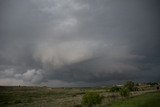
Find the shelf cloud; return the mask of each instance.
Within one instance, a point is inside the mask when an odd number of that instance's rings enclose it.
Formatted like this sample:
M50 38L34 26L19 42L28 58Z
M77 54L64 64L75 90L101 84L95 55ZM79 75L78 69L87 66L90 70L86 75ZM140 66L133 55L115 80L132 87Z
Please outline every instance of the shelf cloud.
M0 60L0 85L36 85L40 86L44 85L56 87L85 86L97 86L118 83L127 80L131 80L139 82L156 81L160 81L160 29L160 17L159 13L160 7L160 2L157 0L120 0L98 0L96 1L90 0L28 0L1 0L0 3Z

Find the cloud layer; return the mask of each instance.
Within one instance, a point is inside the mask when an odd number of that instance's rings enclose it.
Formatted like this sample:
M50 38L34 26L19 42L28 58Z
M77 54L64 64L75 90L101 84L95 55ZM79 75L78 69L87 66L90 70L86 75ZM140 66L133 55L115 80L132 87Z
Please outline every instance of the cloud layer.
M100 0L96 1L88 0L87 1L81 0L18 0L10 1L12 0L2 0L0 3L0 49L0 85L37 85L60 86L92 86L109 84L121 82L126 80L145 81L159 81L160 73L160 48L160 29L160 17L159 13L160 7L160 2L157 0L133 0L124 0L120 1L116 0Z

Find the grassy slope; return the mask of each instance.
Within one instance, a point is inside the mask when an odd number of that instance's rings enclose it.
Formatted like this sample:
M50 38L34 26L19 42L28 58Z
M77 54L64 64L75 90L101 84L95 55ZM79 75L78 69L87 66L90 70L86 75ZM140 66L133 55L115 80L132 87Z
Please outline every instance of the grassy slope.
M147 94L136 97L131 98L127 100L124 100L118 101L112 104L110 107L160 107L160 92L157 92L153 93L147 93Z
M74 104L76 102L77 104L79 100L80 101L78 96L84 93L77 89L52 89L40 88L20 87L0 87L0 107L4 107L8 106L15 107L13 106L20 107L27 106L31 107L32 106L36 107L43 106L51 107L56 105L56 106L58 105L62 107L67 105L69 106Z
M46 87L17 87L19 86L11 87L6 87L0 86L0 107L37 107L74 107L75 105L79 105L81 104L82 96L86 91L102 93L100 92L105 92L105 90L104 89L88 88L82 89L84 88L65 88L67 89L61 88L55 88L51 89Z

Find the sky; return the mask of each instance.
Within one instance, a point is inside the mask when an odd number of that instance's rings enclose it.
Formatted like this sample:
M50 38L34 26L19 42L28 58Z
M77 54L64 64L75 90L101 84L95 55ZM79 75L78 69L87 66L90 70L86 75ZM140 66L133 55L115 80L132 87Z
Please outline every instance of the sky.
M39 86L62 87L102 86L112 84L117 84L129 80L137 82L160 82L160 0L0 0L0 85L23 85L32 86L34 85Z

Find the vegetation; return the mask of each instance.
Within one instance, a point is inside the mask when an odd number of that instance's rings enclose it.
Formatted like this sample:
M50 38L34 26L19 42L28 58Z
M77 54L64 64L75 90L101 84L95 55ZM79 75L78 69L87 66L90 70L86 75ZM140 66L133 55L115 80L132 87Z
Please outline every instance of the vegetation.
M111 103L113 104L109 106L112 107L159 107L160 103L160 93L158 92L154 93L147 93L147 94L136 97L135 97L128 99L118 101L114 103Z
M120 95L123 97L128 97L130 95L130 91L126 88L122 88L120 91Z
M108 87L98 87L78 88L57 88L41 87L37 87L17 86L0 86L0 107L93 107L91 106L98 107L105 107L110 105L114 107L117 107L116 104L119 103L124 103L128 105L129 102L129 104L134 101L136 102L133 102L137 105L142 105L141 103L149 105L148 103L154 104L156 104L150 107L156 107L157 103L157 95L159 98L159 84L151 85L153 86L146 84L142 84L134 85L133 87L133 82L127 82L123 85L117 86L116 85L110 88ZM146 95L144 99L143 94L150 92L157 92L155 93L150 93ZM135 106L125 106L128 107L137 107ZM115 103L115 106L111 104ZM140 107L145 107L143 106L137 106ZM121 107L126 107L122 105ZM139 96L142 95L142 98ZM134 91L129 91L132 90ZM140 101L139 103L137 102Z
M128 89L130 91L134 91L134 82L130 81L127 81L124 86L124 88Z
M81 104L81 97L83 93L85 92L80 89L71 89L55 88L39 87L0 87L0 107L12 106L21 107L27 107L25 106L32 107L38 107L42 106L51 107L55 106L58 107L63 107L67 106L68 107L72 107L75 105Z
M152 85L150 86L158 85L158 83L154 82L148 82L147 85Z
M82 105L86 106L87 107L92 107L93 105L100 104L102 101L102 96L99 95L99 94L91 92L88 92L83 96L82 101Z
M110 88L110 92L119 92L121 88L116 86L114 86Z

